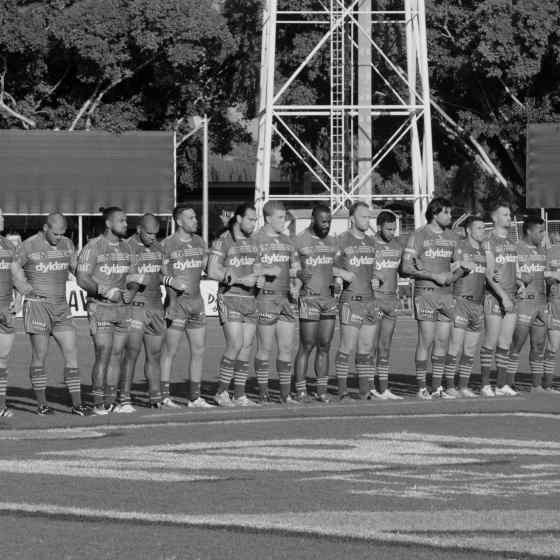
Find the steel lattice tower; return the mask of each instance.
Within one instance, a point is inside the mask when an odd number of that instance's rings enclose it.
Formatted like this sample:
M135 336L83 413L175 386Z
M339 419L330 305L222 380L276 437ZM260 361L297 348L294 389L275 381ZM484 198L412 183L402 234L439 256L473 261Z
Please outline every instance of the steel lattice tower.
M413 201L416 225L421 223L424 209L434 190L433 161L425 11L425 0L319 0L305 3L300 0L264 0L262 40L262 53L258 123L258 147L255 198L258 209L269 199L300 201L321 200L329 202L334 213L359 198L368 202L399 199ZM274 141L289 148L322 187L320 194L276 194L270 190L270 171ZM302 61L288 75L277 81L278 75L276 57L277 36L283 26L320 30L319 38ZM317 56L328 57L330 72L330 95L320 104L293 104L289 102L291 88L295 87ZM373 178L380 165L397 147L408 155L410 173L409 188L394 194L376 194L372 188ZM299 132L307 119L322 119L329 136L329 161L320 159ZM388 25L395 42L389 46L386 41ZM383 128L385 136L377 134Z

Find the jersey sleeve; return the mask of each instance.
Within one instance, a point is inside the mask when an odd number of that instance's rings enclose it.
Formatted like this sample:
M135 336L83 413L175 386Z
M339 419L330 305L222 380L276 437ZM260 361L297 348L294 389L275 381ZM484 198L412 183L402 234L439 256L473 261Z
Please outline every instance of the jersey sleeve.
M88 274L92 274L94 270L96 263L97 256L97 252L95 248L92 244L87 244L78 255L77 266L77 272Z
M21 243L15 250L15 259L17 262L21 267L25 266L26 263L28 259L27 243Z
M411 234L404 249L404 258L410 257L414 259L415 258L419 257L421 250L421 246L420 235L418 231Z

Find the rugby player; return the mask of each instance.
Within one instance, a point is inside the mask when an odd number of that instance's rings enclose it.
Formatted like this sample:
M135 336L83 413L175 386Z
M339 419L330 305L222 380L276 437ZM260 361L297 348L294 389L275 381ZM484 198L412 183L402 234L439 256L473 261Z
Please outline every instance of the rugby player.
M292 354L297 326L297 302L302 281L297 277L299 270L299 259L296 248L292 240L281 232L285 230L286 212L284 205L277 201L267 201L263 207L264 225L255 235L255 241L259 249L259 264L265 267L273 267L277 269L264 269L263 274L264 278L257 296L258 323L257 328L257 350L255 358L255 367L259 389L260 402L265 404L270 401L268 386L271 367L270 363L275 339L277 343L278 351L276 364L280 386L280 403L285 404L299 404L291 396L291 380Z
M162 407L162 395L160 385L160 364L162 344L165 331L165 323L161 289L163 257L163 249L157 238L160 228L160 223L157 217L149 213L142 216L137 227L137 232L127 240L131 255L132 267L139 280L134 287L134 296L131 303L129 329L125 350L125 355L119 393L119 401L121 408L131 412L135 411L131 399L131 386L138 357L143 346L145 352L144 373L148 383L150 407L158 408Z
M340 298L340 342L335 361L339 400L343 400L349 397L347 382L350 355L355 351L355 361L358 378L360 398L365 399L369 398L370 380L375 374L372 352L376 338L379 310L375 301L374 290L379 285L375 278L375 240L366 233L370 226L371 210L364 201L357 201L349 208L350 228L338 237L340 253L336 266L347 273Z
M547 341L546 350L544 358L544 380L543 385L546 391L552 393L559 393L553 386L554 374L556 369L557 353L560 346L560 233L554 232L549 235L551 245L547 251L547 294L548 315L547 322Z
M327 393L329 366L329 351L333 337L338 305L333 293L333 277L348 273L333 266L340 253L335 238L329 235L332 219L330 210L327 206L320 204L313 208L310 225L296 237L296 246L300 260L300 276L302 283L299 301L299 313L300 343L295 363L296 400L306 403L309 399L306 384L306 376L310 354L316 346L316 354L314 366L317 380L316 399L327 404L330 400Z
M518 261L516 244L508 237L512 222L510 207L505 203L497 201L491 209L491 216L494 227L483 244L486 256L486 268L487 290L484 301L485 335L480 350L481 377L482 383L481 396L491 398L497 396L514 396L518 393L508 384L508 374L509 352L517 318L517 310L516 293L518 289L517 274ZM490 370L495 360L497 368L496 391L490 385Z
M76 333L71 311L66 300L66 284L69 272L76 272L76 250L71 240L65 236L67 228L67 219L61 213L55 212L48 215L41 231L25 240L17 249L17 261L32 289L32 294L27 294L23 308L24 328L30 339L31 345L31 360L30 371L31 383L38 402L37 414L42 415L52 414L52 409L48 407L46 396L47 378L45 367L51 336L55 339L62 353L64 361L64 379L72 400L72 413L81 416L87 415L90 411L82 404L80 375L78 367Z
M164 256L163 265L164 284L167 292L166 311L167 329L164 340L161 361L161 381L164 406L175 407L180 406L171 399L169 393L170 378L172 363L184 333L190 346L187 368L189 382L188 406L196 408L209 408L213 406L200 396L206 329L206 319L204 303L200 290L201 275L206 266L207 252L205 243L201 237L196 234L198 227L198 220L194 209L189 204L180 204L172 211L177 228L175 233L163 240L162 244Z
M452 292L453 273L451 271L451 263L456 242L455 235L448 229L451 223L451 203L444 198L436 197L429 202L425 215L428 224L416 230L410 237L403 258L403 272L415 279L414 294L414 309L418 327L418 338L415 355L416 376L419 389L417 395L420 400L428 400L432 398L454 398L444 391L441 385L448 346L454 304ZM426 387L427 362L432 345L432 395Z
M8 377L8 362L13 345L15 334L13 296L14 284L20 293L28 296L33 295L33 290L24 277L21 268L17 265L16 248L6 237L0 235L0 417L8 418L13 416L13 411L7 407L6 400ZM4 231L5 218L0 208L0 233Z
M458 277L453 284L453 292L455 299L455 306L453 314L453 323L445 365L444 376L447 380L447 393L453 396L459 396L467 398L473 398L477 396L468 386L473 367L474 357L482 331L483 323L483 306L486 284L486 257L482 245L485 235L483 218L476 215L470 215L463 224L466 234L466 238L458 240L453 257L453 261L458 271ZM457 366L457 356L461 353L459 365L459 382L457 390L454 383Z
M546 252L543 246L543 242L545 234L545 224L543 219L539 217L527 217L522 224L523 237L517 244L518 266L518 273L523 284L517 295L517 320L510 349L508 368L507 386L514 388L516 375L519 367L520 353L528 337L530 341L530 348L529 361L532 378L532 392L545 392L542 386L544 370L544 355L546 340L546 326L548 322L546 299L546 287L545 276L555 276L547 271L546 258Z
M375 244L375 261L376 275L380 283L379 288L375 290L375 297L380 314L375 352L376 358L376 368L378 383L378 391L370 379L370 396L384 400L399 400L404 398L394 394L389 388L389 364L392 341L397 319L397 313L399 308L398 287L399 270L401 265L403 250L401 243L395 237L397 221L394 213L390 211L381 211L377 217L377 232L374 238Z
M78 257L77 280L79 286L87 292L87 310L95 352L95 359L92 371L93 399L93 413L97 415L105 415L111 412L130 412L127 408L123 409L116 401L120 375L121 361L127 337L130 315L130 302L134 292L127 285L128 276L131 271L131 258L130 249L124 238L127 232L127 218L124 211L117 207L109 207L102 210L105 227L104 233L90 240L83 248Z
M256 286L259 276L257 267L258 247L251 237L256 227L257 215L253 203L246 203L239 206L230 220L226 231L215 240L209 252L208 267L208 277L219 282L217 302L219 316L224 332L226 347L220 362L218 374L218 387L214 400L220 406L228 406L237 405L246 407L259 405L246 396L246 386L249 370L249 359L255 337L257 317L256 302ZM232 402L228 390L233 377L234 383L234 399Z

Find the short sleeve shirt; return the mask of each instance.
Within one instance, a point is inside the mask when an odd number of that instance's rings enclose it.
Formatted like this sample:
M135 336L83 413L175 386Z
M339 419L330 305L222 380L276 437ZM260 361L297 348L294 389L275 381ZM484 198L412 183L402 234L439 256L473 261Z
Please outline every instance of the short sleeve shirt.
M315 295L326 296L330 295L333 276L333 267L339 251L335 238L329 235L324 238L320 238L314 234L310 228L307 228L297 236L295 242L299 257L302 270L311 274L310 278L304 278L303 283L303 293Z
M193 235L187 240L183 239L177 231L176 233L163 240L162 244L164 256L163 266L164 274L181 280L185 282L187 286L186 293L191 297L200 297L200 282L204 266L204 263L207 252L205 243L201 237L197 235Z
M342 296L343 299L352 295L369 296L374 296L371 282L374 276L376 247L374 239L366 234L363 238L357 238L351 231L347 231L338 236L338 243L340 254L338 262L338 266L343 269L353 273L355 277L353 282L345 286Z
M389 295L393 295L397 293L398 288L399 268L402 260L403 248L399 240L393 238L390 242L386 242L378 235L374 238L375 244L375 262L376 276L380 279L381 284L378 290L376 290L376 294Z
M23 241L17 250L17 259L25 274L27 280L37 295L56 303L66 302L66 284L75 256L75 247L69 238L63 237L56 246L50 245L42 231Z
M126 279L131 270L131 255L128 243L124 240L114 241L107 239L105 235L100 235L86 244L80 253L78 259L78 272L90 274L96 283L105 290L112 288L117 288L122 290L126 290ZM99 298L90 296L90 300Z
M458 278L454 284L453 289L454 295L470 298L477 303L481 303L484 297L486 282L486 258L484 250L481 246L476 248L466 239L461 239L456 245L453 260L454 262L465 261L471 263L473 267L471 271Z
M549 271L556 272L560 270L560 245L552 245L547 251L546 258L547 256L547 267ZM556 282L552 282L549 287L548 294L549 299L560 299L560 283Z
M258 259L258 247L255 241L252 237L246 237L242 236L235 240L229 230L219 236L213 243L209 252L211 259L216 259L221 265L234 271L237 277L247 276L253 272L256 263ZM255 293L255 289L235 285L229 286L220 281L219 288L220 292L235 295L249 295Z
M161 290L163 258L163 249L160 243L156 242L149 247L144 245L137 234L127 240L131 255L132 272L143 275L144 279L143 287L136 294L133 301L144 303L151 306L159 307L162 303L162 295Z
M3 236L0 236L0 308L4 308L8 307L12 300L13 292L13 287L12 264L16 258L16 249L12 243Z
M484 250L493 254L495 261L495 269L499 274L499 284L509 296L514 296L517 290L517 271L518 259L516 243L506 237L498 236L493 230L483 245Z
M546 287L544 274L546 269L546 253L543 248L530 245L525 240L520 240L517 244L517 249L519 268L519 272L525 276L530 276L530 282L526 285L525 292L530 299L534 299L539 302L544 302L546 293Z

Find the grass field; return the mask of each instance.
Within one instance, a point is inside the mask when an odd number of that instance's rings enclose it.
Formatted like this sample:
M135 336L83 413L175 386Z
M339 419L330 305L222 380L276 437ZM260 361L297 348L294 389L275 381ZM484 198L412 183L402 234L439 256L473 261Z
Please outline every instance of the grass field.
M10 379L10 404L17 410L14 419L0 421L0 529L3 559L225 559L304 559L465 560L559 558L560 545L560 398L548 395L534 397L527 392L528 375L521 375L522 397L512 398L422 402L415 400L412 360L416 332L410 318L401 319L393 355L393 384L396 391L410 398L397 402L353 402L243 410L231 409L156 411L139 406L136 414L81 418L69 415L59 353L54 348L49 363L49 396L58 413L50 418L34 415L27 372L28 348L24 336L18 333ZM204 390L212 392L223 343L216 320L210 318ZM78 321L82 378L87 393L92 356L85 321ZM184 395L183 351L173 374L175 393ZM135 395L141 401L144 395L139 367ZM521 370L527 370L526 355Z

